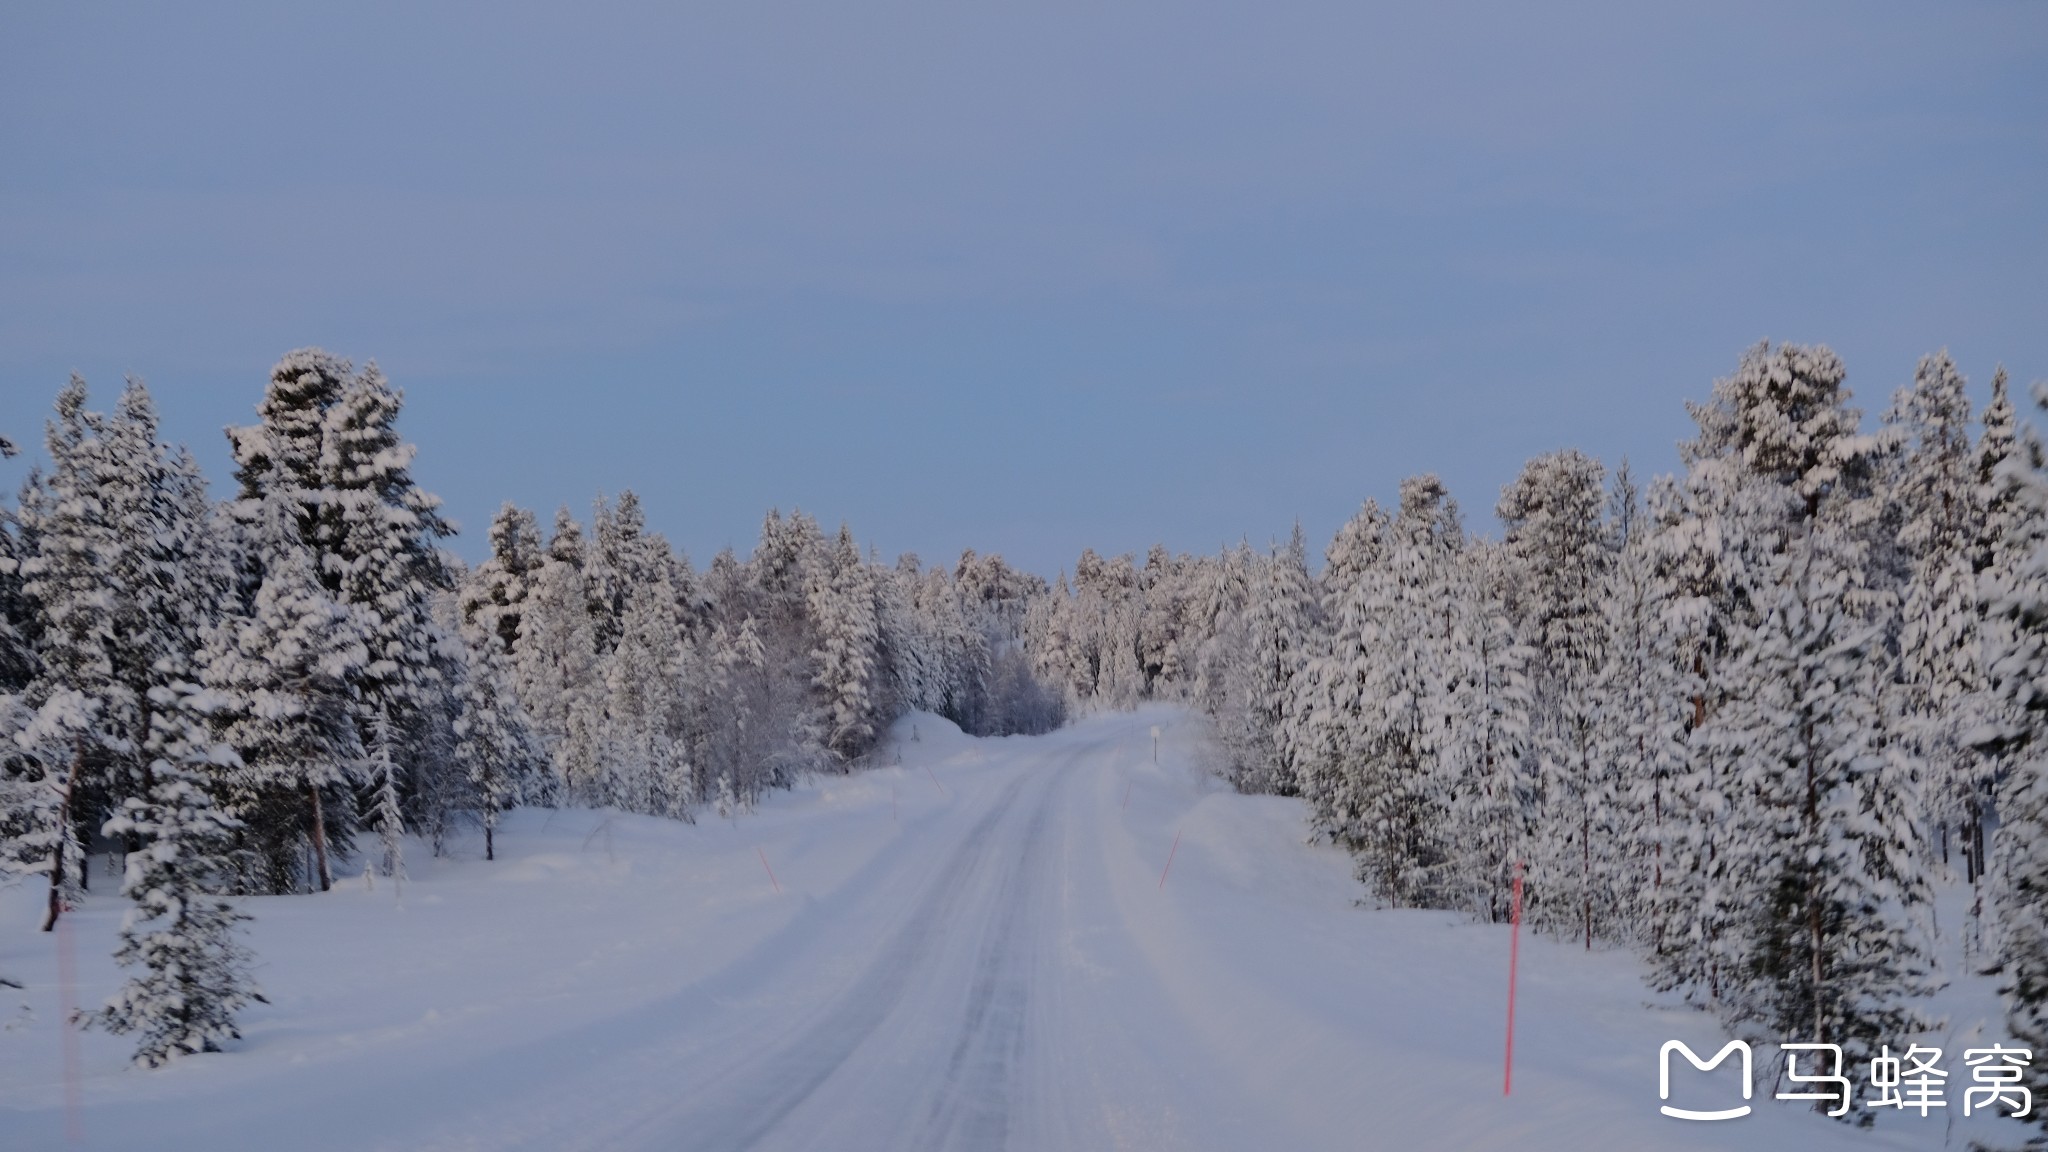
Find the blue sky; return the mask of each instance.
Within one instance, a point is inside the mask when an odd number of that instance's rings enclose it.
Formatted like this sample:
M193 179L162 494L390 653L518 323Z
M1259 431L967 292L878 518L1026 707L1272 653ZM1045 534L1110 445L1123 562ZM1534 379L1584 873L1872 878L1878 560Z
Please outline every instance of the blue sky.
M409 397L404 429L422 447L416 473L466 526L457 550L475 559L489 515L504 498L543 509L632 486L657 526L701 563L722 544L748 545L767 506L800 506L891 553L995 550L1049 575L1082 548L1208 550L1244 535L1262 543L1300 518L1318 548L1359 502L1421 469L1443 473L1477 527L1525 457L1565 445L1667 471L1696 399L1759 338L1831 343L1872 417L1925 353L1948 346L1981 394L1997 362L2023 383L2048 376L2048 3L1274 3L851 4L756 0L680 5L10 5L0 25L0 431L33 441L54 390L76 369L109 401L128 372L148 380L174 434L226 479L222 425L246 421L272 361L302 344L379 362Z

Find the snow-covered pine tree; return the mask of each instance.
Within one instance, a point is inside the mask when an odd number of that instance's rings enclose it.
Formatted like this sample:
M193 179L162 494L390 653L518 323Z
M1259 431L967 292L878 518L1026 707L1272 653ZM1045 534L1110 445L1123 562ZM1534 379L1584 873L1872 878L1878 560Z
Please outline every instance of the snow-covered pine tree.
M32 821L21 841L24 849L40 852L39 871L50 880L44 931L51 930L64 909L75 902L83 876L86 837L97 823L91 803L108 795L106 764L123 739L106 715L117 688L113 666L115 593L108 568L118 546L99 493L111 466L105 457L103 416L85 411L86 385L75 375L56 399L56 417L46 428L50 472L32 472L21 496L19 516L28 550L21 566L23 590L38 620L38 676L28 687L26 702L37 715L16 739L30 755L27 764L42 786L33 789Z
M683 738L684 701L682 695L687 657L674 592L665 573L658 572L630 589L615 649L601 660L601 678L606 690L607 710L605 736L606 766L600 791L590 802L615 805L636 811L687 819L698 790Z
M1071 594L1066 575L1063 571L1056 579L1051 593L1033 604L1025 622L1025 644L1031 655L1032 671L1041 679L1055 686L1064 704L1070 706L1077 704L1080 698L1074 674L1078 659L1077 642L1072 630Z
M594 499L591 543L585 553L584 579L593 629L593 637L600 655L608 654L617 644L630 583L623 569L623 536L636 526L620 524L605 496L601 493Z
M1252 722L1242 692L1250 687L1241 680L1249 633L1247 615L1252 610L1265 562L1243 541L1219 554L1188 565L1188 575L1195 583L1194 592L1183 602L1186 640L1194 646L1193 683L1187 687L1196 705L1218 720L1241 770L1259 758L1249 751L1260 742L1246 725Z
M2014 1037L2036 1049L2048 1046L2048 455L2034 427L2018 424L2005 397L2003 373L1996 378L1979 457L1991 471L1993 490L1987 493L1986 568L1979 580L1988 615L1984 637L1989 679L2006 707L1999 730L1982 736L2008 759L2006 775L1996 784L1995 805L2000 822L1992 853L1996 919L1992 943ZM2036 407L2048 411L2048 386L2035 385ZM2035 1091L2048 1091L2048 1078L2037 1071L2029 1076Z
M82 749L95 745L103 731L98 715L102 700L99 696L67 689L49 692L33 710L15 702L9 720L14 746L8 758L13 776L7 822L10 874L46 875L49 883L46 911L41 930L52 931L61 913L78 900L85 868L86 840L76 819L79 777L87 770Z
M716 789L722 818L754 802L767 783L765 771L769 764L762 733L752 719L766 692L765 654L750 616L743 619L736 630L729 631L721 624L715 626L704 646L704 657L689 665L688 687L694 739L693 761L699 766L699 787Z
M921 561L914 553L904 553L890 568L871 562L877 627L878 690L887 702L884 713L923 707L946 698L944 645L928 617L918 611L917 600Z
M1247 734L1237 786L1244 791L1294 795L1298 789L1293 755L1284 728L1296 685L1311 651L1310 635L1317 625L1314 589L1307 569L1304 538L1297 523L1286 546L1255 566L1253 584L1244 607L1240 641L1228 660L1229 701L1238 714L1236 726Z
M442 665L446 638L433 616L433 598L452 588L452 572L433 541L455 531L438 513L439 500L416 487L408 471L416 449L399 438L395 425L403 400L373 363L360 370L315 348L291 352L276 365L259 410L261 424L229 430L242 491L236 514L246 522L262 514L265 500L293 503L301 541L313 554L316 571L329 594L355 614L363 629L370 660L351 677L356 727L366 748L376 743L372 728L382 722L401 734L386 742L394 760L393 786L402 790L410 774L454 772L446 742L437 737L454 711ZM427 797L447 795L446 788L414 789ZM384 798L371 796L371 807L381 807ZM425 813L437 825L441 813Z
M957 583L942 566L926 571L911 589L912 608L931 647L920 706L952 718L969 731L982 732L1001 723L990 710L995 706L989 695L993 641L986 631L970 624Z
M1674 782L1687 771L1688 698L1673 634L1667 624L1670 584L1661 577L1649 522L1630 468L1625 459L1613 479L1607 519L1613 556L1600 597L1607 636L1605 665L1598 670L1595 691L1597 702L1596 756L1610 768L1617 787L1617 815L1624 868L1617 886L1617 905L1623 921L1623 936L1661 956L1663 926L1677 914L1670 904L1671 834L1675 827Z
M36 667L30 606L22 586L21 565L26 548L20 538L15 510L0 505L0 695L20 694L34 678Z
M1595 679L1607 659L1607 631L1599 600L1611 559L1603 513L1606 475L1600 463L1569 449L1533 459L1503 492L1496 511L1506 529L1504 547L1514 573L1508 582L1519 636L1528 649L1532 713L1531 745L1541 781L1535 858L1530 861L1530 918L1540 927L1581 937L1585 947L1614 933L1621 879L1616 824L1617 782L1610 762L1596 754L1599 713Z
M546 556L534 514L507 501L492 520L490 531L491 556L481 563L462 584L460 602L464 624L482 628L497 640L500 650L509 656L516 648L524 606L534 580Z
M1137 623L1136 649L1146 699L1165 698L1186 690L1187 671L1180 631L1183 613L1183 565L1161 544L1155 544L1148 552L1146 563L1139 573L1137 586L1142 605Z
M91 702L85 712L66 701L44 731L71 730L75 740L60 809L73 828L55 837L49 924L68 900L69 885L83 882L82 864L65 861L122 800L147 788L155 692L189 675L189 659L224 592L226 573L210 534L205 488L190 460L159 442L154 408L146 389L132 381L112 415L87 412L85 382L75 377L60 394L47 440L52 470L30 479L18 515L30 553L19 566L24 596L38 616L39 674L28 686L28 703L37 708L78 695ZM74 727L86 715L91 726ZM58 770L44 759L43 771Z
M1901 444L1889 495L1902 520L1896 542L1907 573L1898 643L1900 673L1889 703L1915 756L1926 766L1930 822L1938 829L1943 859L1947 860L1951 828L1958 834L1967 879L1975 885L1981 866L1978 856L1983 810L1989 799L1993 761L1971 746L1968 739L1985 723L1986 688L1979 648L1981 612L1976 590L1976 557L1984 518L1969 424L1972 416L1963 378L1945 352L1921 360L1912 388L1901 390L1887 419L1887 432Z
M1297 678L1281 737L1294 754L1297 784L1310 809L1312 827L1341 844L1355 843L1362 811L1353 773L1349 771L1368 701L1363 697L1360 670L1366 658L1368 597L1376 591L1371 584L1390 546L1391 520L1375 501L1367 500L1359 511L1336 535L1326 554L1322 608L1325 635Z
M501 813L521 804L553 801L547 755L517 694L513 653L502 635L503 618L487 610L476 613L459 627L465 651L455 692L459 709L454 725L456 761L468 784L485 831L486 860L495 859L495 834ZM517 604L524 605L523 588Z
M1732 767L1707 746L1707 723L1720 707L1730 631L1755 621L1734 577L1745 570L1740 549L1747 537L1731 516L1739 461L1721 436L1706 437L1679 447L1688 468L1682 478L1658 477L1650 487L1647 503L1653 526L1645 539L1657 605L1657 637L1667 647L1672 690L1679 695L1682 726L1665 800L1661 897L1649 908L1656 985L1708 1003L1720 996L1728 924L1736 909L1727 876ZM1696 406L1694 416L1717 423L1718 415Z
M2017 414L2009 394L2007 374L2001 365L1993 375L1990 400L1981 414L1981 433L1974 452L1978 533L1971 550L1976 577L1979 653L1986 690L1979 699L1981 728L1965 737L1981 758L1995 798L2003 781L2014 776L2013 754L2024 743L2028 728L2025 713L1991 673L1994 661L2017 646L2014 617L1998 607L2009 595L2036 526L2029 523L2028 511L2018 499L2019 488L2007 474L2009 460L2024 461ZM1979 872L1994 876L1990 891L1980 890L1973 907L1977 937L1969 942L1979 963L1998 964L2001 951L1997 938L2004 918L1994 910L1985 915L1986 897L1994 899L2004 883L1989 869L1988 844L1981 821L1976 842L1970 847Z
M250 974L251 955L236 938L236 924L248 918L220 895L223 865L237 822L213 802L219 776L237 767L234 749L212 739L203 723L204 693L160 694L155 722L165 732L151 765L144 794L127 798L105 829L108 835L131 838L138 846L128 854L122 892L135 903L124 918L115 957L121 965L141 969L88 1021L116 1033L139 1033L134 1061L153 1068L179 1056L219 1050L221 1042L239 1037L234 1015L251 1000L264 999Z
M2025 510L2017 499L2018 488L2003 471L2020 447L2020 429L2017 414L2009 394L2007 374L2002 366L1995 371L1991 386L1992 397L1980 416L1981 431L1975 452L1977 493L1976 498L1981 510L1980 531L1976 549L1976 561L1979 573L2009 570L2013 565L2013 553L2023 533Z
M404 876L403 849L404 824L399 795L399 765L397 757L398 732L390 717L388 706L381 706L371 719L364 750L365 760L364 781L371 799L371 821L378 832L380 843L380 858L377 865L397 886Z
M1841 1044L1858 1061L1883 1037L1916 1028L1909 997L1925 988L1928 973L1925 910L1929 899L1914 764L1887 732L1876 706L1887 664L1878 657L1882 623L1867 617L1866 558L1876 511L1877 441L1860 434L1839 361L1826 348L1758 345L1695 413L1703 431L1691 458L1713 455L1731 463L1729 499L1720 528L1740 562L1736 587L1752 614L1729 618L1729 654L1717 677L1723 694L1697 735L1704 753L1726 766L1722 792L1699 800L1729 806L1719 874L1730 916L1719 952L1719 1005L1734 1024L1770 1035Z
M566 795L580 796L595 785L599 766L597 743L601 721L603 686L599 678L593 626L585 593L580 530L564 508L547 555L532 583L522 614L514 662L516 691L552 761L555 787Z
M817 647L813 650L814 684L820 694L812 737L840 766L867 751L876 733L881 703L876 699L878 627L872 574L861 558L848 529L843 525L826 561L812 570L807 597L808 611L817 631Z
M403 400L372 362L354 376L326 420L332 472L323 505L339 513L334 550L321 558L324 567L339 570L340 599L363 620L371 658L360 687L359 725L371 719L397 727L390 745L399 778L452 769L439 742L429 738L437 720L444 723L455 711L440 655L446 636L433 617L434 598L454 588L450 566L433 541L454 532L454 526L439 516L439 499L417 488L408 471L416 449L400 440L395 425ZM365 729L365 746L375 744L375 734Z
M1440 774L1445 783L1447 860L1443 885L1444 902L1496 923L1512 915L1512 887L1516 864L1529 860L1538 809L1539 779L1529 755L1531 695L1527 672L1533 653L1518 638L1509 601L1517 568L1500 545L1473 541L1454 570L1453 628L1450 634L1451 712Z
M1427 907L1444 899L1448 795L1455 764L1444 755L1457 705L1454 642L1458 596L1458 569L1466 545L1457 507L1438 478L1427 474L1402 481L1400 510L1390 530L1385 562L1360 581L1360 602L1347 610L1358 616L1360 641L1346 678L1356 684L1358 725L1344 769L1356 779L1350 788L1357 797L1357 872L1381 900L1396 907Z
M324 892L332 883L331 858L346 849L357 825L354 789L363 750L350 705L351 679L369 658L360 620L330 596L317 577L312 556L292 526L293 509L284 501L271 501L258 523L243 530L263 534L246 549L264 558L260 582L244 610L226 617L213 629L199 657L201 680L212 697L206 710L216 738L238 750L238 764L218 781L227 813L238 822L233 844L238 889L281 893L299 890L302 846L313 850L311 881Z
M753 707L754 727L762 742L762 779L774 787L787 783L799 773L833 766L830 748L831 713L816 654L823 648L822 623L813 611L813 598L830 598L832 549L813 518L796 509L787 518L772 510L763 523L760 541L749 561L725 581L724 625L732 632L750 615L763 652L763 671L757 683L762 690Z

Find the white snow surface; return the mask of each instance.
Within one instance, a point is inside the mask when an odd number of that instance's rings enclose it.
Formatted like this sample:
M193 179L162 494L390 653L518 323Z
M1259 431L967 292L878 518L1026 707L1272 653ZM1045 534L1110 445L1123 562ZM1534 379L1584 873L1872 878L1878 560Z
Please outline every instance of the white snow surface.
M467 836L439 860L412 843L404 887L347 878L331 894L245 900L269 1004L251 1006L232 1049L148 1072L129 1067L126 1038L83 1035L68 1139L57 935L34 932L40 892L21 886L0 895L0 973L28 986L0 992L0 1149L498 1149L823 1150L1008 1149L1788 1149L1965 1147L1968 1134L2016 1146L2029 1133L2017 1123L1906 1115L1859 1132L1778 1100L1760 1049L1754 1114L1738 1122L1688 1123L1659 1115L1657 1049L1673 1038L1707 1056L1726 1039L1711 1017L1658 1001L1632 956L1522 935L1514 1094L1501 1096L1509 930L1438 912L1369 910L1343 852L1308 844L1298 802L1233 794L1203 768L1211 750L1188 713L1160 707L1090 719L1045 737L975 740L930 714L900 721L872 771L814 781L730 822L705 812L697 825L591 810L514 812L500 828L495 863ZM98 1005L121 979L110 958L123 903L104 871L72 918L77 1004ZM1957 1114L1964 1072L1959 1045L1945 1059ZM1164 728L1156 767L1149 729Z

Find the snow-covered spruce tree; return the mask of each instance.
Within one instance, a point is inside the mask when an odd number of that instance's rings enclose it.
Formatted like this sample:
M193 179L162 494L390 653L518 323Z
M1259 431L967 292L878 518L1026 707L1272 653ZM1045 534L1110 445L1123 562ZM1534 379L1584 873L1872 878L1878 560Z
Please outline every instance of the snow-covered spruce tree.
M1519 636L1530 652L1531 744L1541 782L1535 857L1531 862L1530 919L1547 930L1580 936L1589 950L1595 937L1615 935L1621 872L1616 812L1619 786L1611 762L1597 755L1599 711L1595 677L1607 660L1608 634L1599 599L1612 560L1603 515L1606 476L1600 463L1570 449L1533 459L1503 492L1496 511L1505 528L1504 549L1514 575L1507 581Z
M554 789L566 795L578 795L594 785L599 768L597 745L601 723L603 687L599 679L594 626L590 616L583 575L585 560L581 529L565 507L558 512L546 557L532 578L521 615L513 662L517 692L552 763Z
M443 668L445 637L433 617L433 597L452 588L451 569L433 542L455 530L438 513L439 500L416 487L408 470L416 450L400 440L395 425L402 401L373 363L356 372L350 364L313 348L290 353L275 366L255 426L229 429L241 490L236 513L246 521L261 514L265 500L284 500L296 506L296 526L327 592L358 617L370 659L351 678L354 719L366 749L375 743L370 729L381 720L393 726L394 786L427 797L444 796L448 789L408 787L407 778L424 773L455 773L450 745L441 735L454 709ZM419 813L438 825L444 813ZM382 797L366 797L372 808L382 807Z
M1981 513L1975 551L1977 570L1995 580L1997 574L2014 570L2026 531L2027 511L2017 496L2022 487L2006 474L2007 463L2021 448L2019 420L2009 394L2007 374L2002 366L1995 371L1991 386L1992 397L1980 416L1981 431L1975 452L1977 500ZM1997 617L1990 617L1985 622L1989 627Z
M1195 653L1191 703L1210 720L1211 736L1223 754L1226 778L1238 789L1247 791L1266 765L1268 743L1258 731L1256 711L1250 704L1252 686L1250 615L1264 577L1267 558L1252 554L1247 559L1248 585L1242 602L1228 607L1205 632ZM1225 565L1218 562L1234 553L1250 553L1243 543L1219 556L1195 562L1205 584L1215 586Z
M396 884L404 878L403 847L404 821L399 795L398 732L390 717L388 706L383 706L371 717L364 748L364 789L369 801L369 822L379 834L379 859L373 864Z
M686 682L695 748L692 758L699 770L700 800L718 799L721 817L730 817L739 807L752 806L767 783L765 776L768 760L764 734L754 722L757 707L767 697L765 655L751 616L743 618L735 631L716 624L704 647L704 656L690 665Z
M1528 860L1538 811L1539 779L1529 753L1531 695L1527 672L1533 653L1518 637L1509 601L1516 568L1500 545L1474 541L1452 573L1455 581L1450 652L1452 708L1441 773L1446 789L1447 861L1443 886L1444 903L1496 923L1511 916L1515 864Z
M1071 595L1066 575L1063 571L1056 579L1050 594L1033 604L1025 622L1025 644L1030 654L1032 670L1037 677L1054 686L1061 695L1063 706L1079 701L1072 675L1077 662L1076 639L1072 633L1072 618L1069 606Z
M2048 1045L2048 454L2033 427L2017 425L2004 401L2002 373L1997 380L1980 457L1990 464L1995 489L1987 494L1987 567L1979 581L1989 614L1984 639L1990 680L2007 708L2003 729L1982 736L2008 758L2008 772L1996 785L1995 804L2000 823L1992 855L1996 920L1992 943L2007 1002L2008 1022L2016 1038L2037 1049ZM2036 406L2048 411L2048 386L2035 385ZM2030 1078L2036 1091L2048 1090L2048 1078L2037 1071Z
M21 565L26 549L20 537L16 515L13 509L0 505L0 695L16 695L26 689L36 673L32 619L29 602L23 590Z
M631 520L622 525L601 493L593 502L592 536L590 546L585 550L584 583L588 597L588 609L593 629L593 639L600 655L609 653L618 642L630 581L623 568L624 537L638 528Z
M771 510L763 525L760 541L735 585L727 584L726 627L734 630L745 616L752 615L763 655L762 692L754 708L755 724L764 741L762 775L766 787L783 787L801 773L835 766L830 749L831 710L819 678L818 652L822 649L822 622L813 610L813 598L830 598L832 549L815 520L797 509L786 518Z
M1446 816L1451 762L1444 756L1456 710L1455 629L1459 563L1466 543L1456 505L1435 475L1422 475L1402 482L1400 511L1391 526L1385 562L1360 581L1358 602L1345 610L1356 617L1359 642L1345 678L1356 685L1357 728L1341 770L1355 778L1349 789L1357 798L1356 844L1357 872L1383 902L1398 907L1429 906L1443 900L1448 854Z
M947 696L944 644L932 619L918 610L917 597L922 580L921 561L915 554L904 553L893 567L875 569L875 594L884 690L897 707L937 711Z
M39 855L37 870L50 881L43 930L52 930L62 911L76 900L84 874L86 841L97 823L92 800L107 797L110 749L119 749L124 735L108 721L109 703L119 690L113 668L115 590L109 569L118 545L99 493L112 467L105 453L103 416L85 411L85 382L74 376L56 400L57 418L46 426L49 473L32 472L21 496L19 516L27 552L21 564L22 588L38 623L37 675L24 697L35 716L15 738L28 756L22 763L40 786L32 788L18 850Z
M1095 618L1099 628L1099 648L1102 658L1097 694L1098 704L1123 711L1134 708L1145 698L1145 681L1137 644L1141 613L1141 602L1127 591L1121 598L1103 601L1103 611ZM1128 568L1128 557L1117 557Z
M111 416L87 412L85 383L75 377L57 398L57 418L49 427L50 473L30 477L19 516L28 553L19 565L24 597L37 616L38 674L26 688L29 706L62 709L43 731L70 730L75 740L69 765L59 770L45 748L41 770L64 776L63 800L53 817L70 822L67 830L53 835L49 923L53 925L73 883L84 883L83 861L70 859L118 802L147 788L155 693L188 676L190 656L225 590L225 571L212 538L203 484L189 458L159 442L153 404L142 385L131 382ZM81 729L74 723L88 714L91 724ZM72 696L90 702L82 713Z
M1376 502L1369 500L1339 532L1326 552L1322 608L1326 635L1297 678L1281 737L1293 752L1298 789L1310 808L1312 827L1341 844L1356 843L1362 811L1354 774L1347 769L1362 731L1365 699L1361 671L1366 660L1368 581L1374 579L1390 545L1391 520Z
M813 682L819 693L811 739L841 765L866 752L876 734L881 702L876 699L878 627L872 574L863 562L847 528L843 526L824 563L813 568L807 594L808 613L816 628L817 645L812 654L815 669Z
M1680 445L1688 469L1681 478L1660 477L1651 484L1647 504L1653 526L1645 538L1651 573L1657 639L1666 652L1682 722L1663 799L1659 893L1648 912L1656 985L1710 1003L1719 997L1734 894L1728 882L1733 767L1707 747L1707 724L1723 697L1730 632L1755 622L1736 576L1746 570L1740 549L1749 538L1730 516L1739 460L1719 438Z
M1875 703L1888 668L1880 650L1882 622L1868 619L1865 559L1875 515L1876 440L1859 434L1839 361L1827 349L1760 345L1745 356L1735 375L1716 383L1712 402L1694 409L1703 431L1692 460L1714 456L1733 464L1721 532L1734 541L1737 590L1750 612L1731 616L1719 699L1695 737L1705 755L1724 765L1723 792L1696 800L1729 807L1718 877L1729 913L1719 952L1719 1006L1734 1025L1766 1035L1838 1043L1860 1061L1881 1039L1918 1026L1909 998L1927 987L1927 890L1916 773L1906 749L1889 738Z
M298 891L303 847L312 849L311 882L324 892L332 883L331 859L346 851L358 824L353 788L364 751L351 709L351 681L369 657L361 622L320 585L311 555L290 523L294 511L283 501L270 501L261 520L244 531L262 534L247 550L265 558L258 587L244 609L223 619L212 631L200 655L201 678L211 697L207 715L216 738L239 751L238 763L216 781L228 815L237 821L231 843L237 889L278 893Z
M533 582L546 557L535 514L506 501L492 521L489 534L492 554L463 581L459 596L464 625L477 627L495 638L501 651L509 657L516 649L524 607Z
M456 692L460 709L455 724L457 762L470 786L484 830L486 861L495 859L495 832L502 813L523 803L550 799L546 755L516 694L510 654L504 648L497 633L482 617L464 635L468 657Z
M249 972L251 956L236 938L236 924L248 918L218 893L223 883L222 869L237 822L213 802L218 776L237 767L233 749L212 739L198 714L206 708L204 694L161 695L154 721L166 735L155 742L161 753L151 761L148 787L142 795L129 797L107 825L107 835L131 837L138 847L128 853L122 892L135 903L124 918L115 957L121 965L140 969L88 1022L116 1033L138 1033L135 1063L153 1068L179 1056L219 1050L221 1042L239 1037L234 1015L251 1000L264 999Z
M70 689L51 692L33 709L20 704L21 697L9 697L8 722L13 744L7 757L10 781L6 818L8 874L46 876L50 887L42 931L52 931L60 914L78 899L85 867L86 841L76 818L79 777L86 771L81 749L92 746L104 731L99 721L100 698Z
M453 589L452 571L433 541L455 531L438 513L439 500L416 487L408 471L416 449L400 440L395 427L402 400L372 363L354 376L330 415L328 445L335 466L325 502L340 513L335 551L322 558L325 566L339 569L341 599L364 621L370 656L361 686L360 718L395 725L390 746L399 779L453 771L448 743L433 738L455 712L443 660L446 634L433 618L434 597ZM424 798L442 791L414 781L411 790ZM443 819L440 811L415 813L431 823ZM374 734L365 731L366 748L374 743Z
M1969 427L1972 416L1963 379L1945 353L1922 359L1911 388L1900 391L1885 426L1901 450L1888 488L1901 522L1896 541L1906 574L1898 642L1900 673L1888 701L1914 754L1926 767L1930 822L1938 831L1944 861L1948 858L1951 828L1958 834L1966 878L1975 885L1980 871L1981 820L1988 798L1994 761L1971 746L1968 739L1985 723L1986 688L1979 646L1981 613L1976 590L1976 555L1984 518Z
M624 627L624 617L634 590L655 578L675 580L667 541L646 532L645 515L638 497L630 489L621 493L615 506L600 495L594 505L592 540L586 554L584 574L598 652L609 653L618 643Z
M1253 566L1253 578L1238 625L1230 637L1215 636L1205 648L1221 649L1226 685L1219 728L1241 734L1234 747L1235 783L1241 791L1294 795L1298 789L1292 748L1286 741L1284 727L1299 678L1311 652L1310 634L1317 625L1314 588L1306 567L1305 542L1297 524L1286 546ZM1221 563L1220 573L1234 566ZM1204 680L1216 678L1205 670Z
M226 556L212 529L212 509L196 464L183 449L171 449L158 439L158 419L149 392L137 381L130 382L105 426L109 470L100 493L118 544L108 571L116 595L113 664L120 691L113 702L131 752L125 757L126 791L146 788L157 696L192 678L191 659L226 597L230 576Z
M1140 604L1136 630L1136 648L1145 699L1173 698L1187 689L1190 672L1182 638L1185 594L1183 584L1185 563L1175 558L1162 544L1155 544L1148 552L1146 563L1137 576Z
M899 564L898 576L909 617L899 625L917 638L892 649L904 670L896 677L904 704L943 714L971 732L985 732L1003 723L991 710L990 688L992 639L984 630L970 625L957 584L943 566L916 572L912 556L909 570Z
M601 678L607 698L603 747L606 768L589 802L614 805L635 811L687 819L698 789L688 757L683 731L686 655L674 591L665 573L657 571L630 590L615 649L601 661Z
M1609 766L1615 783L1623 868L1617 887L1617 905L1622 921L1622 936L1659 956L1663 951L1662 929L1678 912L1670 904L1672 889L1665 872L1672 867L1670 839L1678 813L1673 800L1674 782L1687 772L1688 693L1673 633L1667 622L1670 586L1659 569L1649 523L1633 476L1625 460L1614 476L1607 518L1614 555L1600 596L1607 635L1606 662L1597 672L1595 687L1597 703L1596 758Z

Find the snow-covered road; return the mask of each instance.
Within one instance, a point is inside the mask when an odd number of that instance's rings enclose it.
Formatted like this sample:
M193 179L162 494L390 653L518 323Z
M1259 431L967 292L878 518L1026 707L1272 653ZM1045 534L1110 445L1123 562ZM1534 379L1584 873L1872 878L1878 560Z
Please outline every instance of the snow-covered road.
M737 821L685 825L599 812L520 812L499 839L505 858L487 865L466 842L447 860L416 860L403 894L351 881L327 896L252 900L253 934L273 1003L252 1009L238 1049L148 1074L125 1068L120 1039L86 1036L76 1118L87 1148L863 1150L972 1149L1737 1148L1936 1147L1963 1134L1910 1116L1860 1134L1773 1100L1762 1068L1755 1116L1728 1124L1687 1124L1657 1115L1656 1049L1673 1037L1710 1052L1721 1034L1704 1015L1651 1004L1633 958L1525 937L1515 1097L1500 1099L1508 931L1443 913L1362 911L1342 854L1306 845L1297 803L1232 795L1200 769L1206 750L1191 718L1159 709L1089 721L1044 738L974 741L928 716L896 729L900 764L804 787ZM53 943L29 931L31 893L0 897L0 971L29 981L27 1016L0 1038L0 1149L67 1147ZM120 903L98 894L76 919L81 1002L103 999L118 979L106 958ZM1165 727L1158 766L1152 763L1152 726Z

